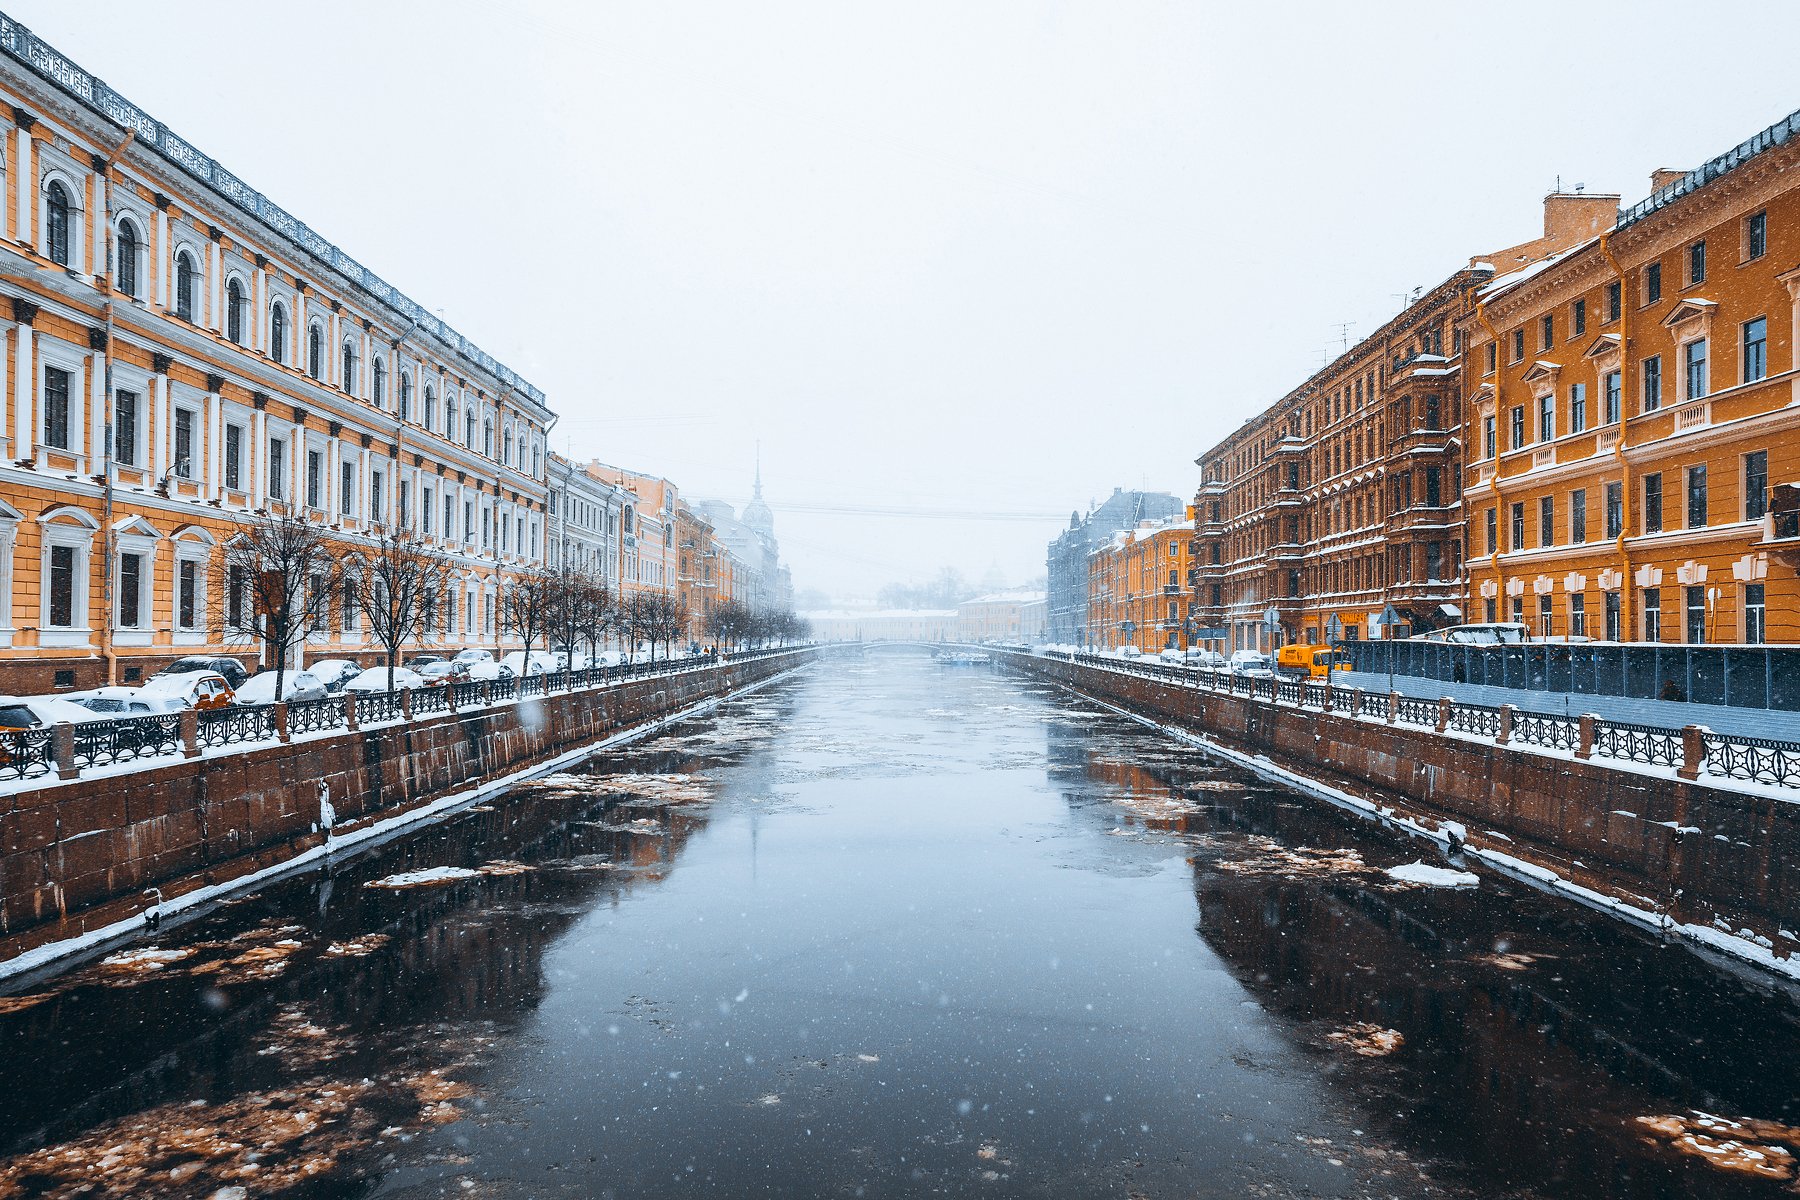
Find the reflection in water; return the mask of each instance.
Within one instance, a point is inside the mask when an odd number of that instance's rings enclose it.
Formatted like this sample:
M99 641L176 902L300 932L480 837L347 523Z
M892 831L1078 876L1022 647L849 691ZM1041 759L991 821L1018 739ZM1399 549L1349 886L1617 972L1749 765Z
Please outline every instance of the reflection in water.
M292 880L0 1001L0 1196L422 1196L979 1195L1664 1197L1786 1194L1794 1151L1800 1022L1788 995L1731 979L1673 948L1496 878L1468 891L1411 885L1383 874L1420 851L1048 689L979 670L877 653L741 699L571 776L556 776L317 875Z

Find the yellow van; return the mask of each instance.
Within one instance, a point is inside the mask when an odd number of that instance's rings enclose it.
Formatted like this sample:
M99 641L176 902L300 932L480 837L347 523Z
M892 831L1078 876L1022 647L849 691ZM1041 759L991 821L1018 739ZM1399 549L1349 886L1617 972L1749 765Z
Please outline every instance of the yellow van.
M1350 663L1347 657L1337 653L1328 647L1301 643L1284 646L1278 650L1276 664L1277 674L1285 678L1324 678L1330 670L1350 670Z

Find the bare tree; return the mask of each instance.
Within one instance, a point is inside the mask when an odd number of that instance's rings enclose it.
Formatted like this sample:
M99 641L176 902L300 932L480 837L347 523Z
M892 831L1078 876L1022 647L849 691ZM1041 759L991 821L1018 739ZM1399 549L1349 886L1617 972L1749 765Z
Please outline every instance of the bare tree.
M713 638L722 652L733 651L746 635L751 615L748 607L736 600L728 598L717 603L707 617L706 629L709 636Z
M525 680L530 671L532 647L548 635L557 614L561 582L561 574L539 568L532 568L514 572L505 582L499 598L501 636L511 633L522 641L524 654L519 675L519 694L523 694Z
M402 645L418 641L436 602L443 560L424 538L410 529L378 526L367 546L362 547L360 569L349 578L347 592L368 624L369 633L384 649L389 693L393 691L395 670Z
M665 658L670 657L673 642L686 635L690 622L688 609L675 594L663 592L644 592L636 598L638 623L644 635L651 645L651 660L655 661L655 647L659 642L664 646Z
M209 595L209 617L216 641L258 643L263 664L276 669L275 697L281 699L289 655L316 625L321 607L338 588L341 577L341 549L328 530L293 509L272 507L251 517L213 560Z

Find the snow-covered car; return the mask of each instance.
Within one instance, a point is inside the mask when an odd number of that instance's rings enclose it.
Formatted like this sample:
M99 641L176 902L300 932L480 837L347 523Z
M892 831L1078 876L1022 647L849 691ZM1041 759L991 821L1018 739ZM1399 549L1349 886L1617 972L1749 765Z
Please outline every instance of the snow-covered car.
M1210 670L1217 670L1226 669L1227 661L1224 655L1215 650L1195 648L1187 651L1187 659L1190 665Z
M471 647L459 650L452 660L460 663L471 664L494 661L494 654L490 649L475 647Z
M158 673L138 689L145 696L176 699L183 707L205 710L221 708L229 704L234 691L223 675L212 671L195 671L174 675Z
M319 659L305 669L331 694L341 693L348 681L363 671L362 665L353 660L342 658Z
M151 677L151 681L164 677L210 671L222 676L233 689L248 678L249 673L240 660L225 655L195 655L181 658L158 671Z
M1235 650L1228 661L1228 669L1232 675L1250 678L1271 678L1275 675L1269 656L1253 650Z
M116 719L116 715L96 713L64 696L27 696L0 698L0 729L30 728L64 723L79 724ZM30 720L23 719L28 713Z
M389 669L383 666L367 669L345 684L345 691L354 694L384 693L389 691ZM392 672L392 689L396 691L417 689L428 686L426 682L418 673L403 667L395 667Z
M1135 659L1142 656L1142 651L1135 645L1128 644L1117 649L1117 657L1125 659Z
M616 667L624 661L624 655L618 650L602 650L595 653L590 661L590 665L596 667Z
M572 650L567 647L558 647L551 652L555 657L559 665L559 669L577 671L586 669L591 665L588 655L580 650Z
M1186 652L1178 648L1170 647L1161 651L1158 656L1162 660L1173 665L1187 665Z
M179 700L170 696L145 695L140 689L133 687L110 685L88 691L64 694L60 698L75 703L104 718L138 717L179 711L183 706Z
M531 651L527 666L527 657L524 651L511 651L500 659L500 666L512 672L513 678L522 673L533 675L553 674L560 669L557 657L552 653L545 651Z
M478 660L459 664L467 673L467 678L472 681L483 682L502 681L514 678L514 674L509 666L493 661L491 657L485 660Z
M291 703L325 699L328 693L323 683L309 670L283 672L281 699ZM259 705L275 703L276 672L270 669L250 678L235 693L231 702L238 705Z
M427 686L445 686L449 684L467 681L471 678L469 664L440 659L417 669Z

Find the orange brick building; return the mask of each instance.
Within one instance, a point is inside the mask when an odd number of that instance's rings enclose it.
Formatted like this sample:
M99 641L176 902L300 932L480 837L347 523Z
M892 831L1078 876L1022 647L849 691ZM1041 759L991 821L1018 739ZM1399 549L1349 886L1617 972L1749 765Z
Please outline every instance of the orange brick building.
M1650 198L1624 211L1606 231L1541 268L1500 276L1485 289L1463 325L1474 369L1467 373L1471 596L1477 618L1524 621L1538 635L1581 635L1610 641L1759 643L1800 641L1800 536L1784 485L1800 479L1800 394L1795 391L1800 305L1800 113L1696 170L1656 172Z
M301 511L354 545L378 525L409 524L441 550L452 583L426 644L444 647L497 644L497 597L508 572L542 560L545 527L544 432L552 417L542 393L433 315L14 22L0 28L0 322L4 359L0 454L0 688L23 692L137 679L185 652L228 652L254 661L255 644L209 617L208 565L241 525L272 506ZM334 601L302 657L371 653L354 609Z
M1128 644L1152 654L1167 648L1187 649L1194 642L1193 603L1189 582L1195 538L1192 520L1146 521L1119 533L1089 554L1089 626L1094 643L1102 649L1115 649Z
M1420 632L1460 620L1464 598L1461 411L1462 331L1460 324L1500 263L1515 269L1591 237L1616 216L1616 198L1553 194L1545 203L1543 236L1474 261L1407 305L1399 314L1196 460L1203 474L1195 500L1195 613L1201 625L1224 635L1207 641L1221 649L1272 648L1292 641L1322 643L1335 616L1346 639L1384 636L1382 616L1391 609L1398 619L1386 636Z

